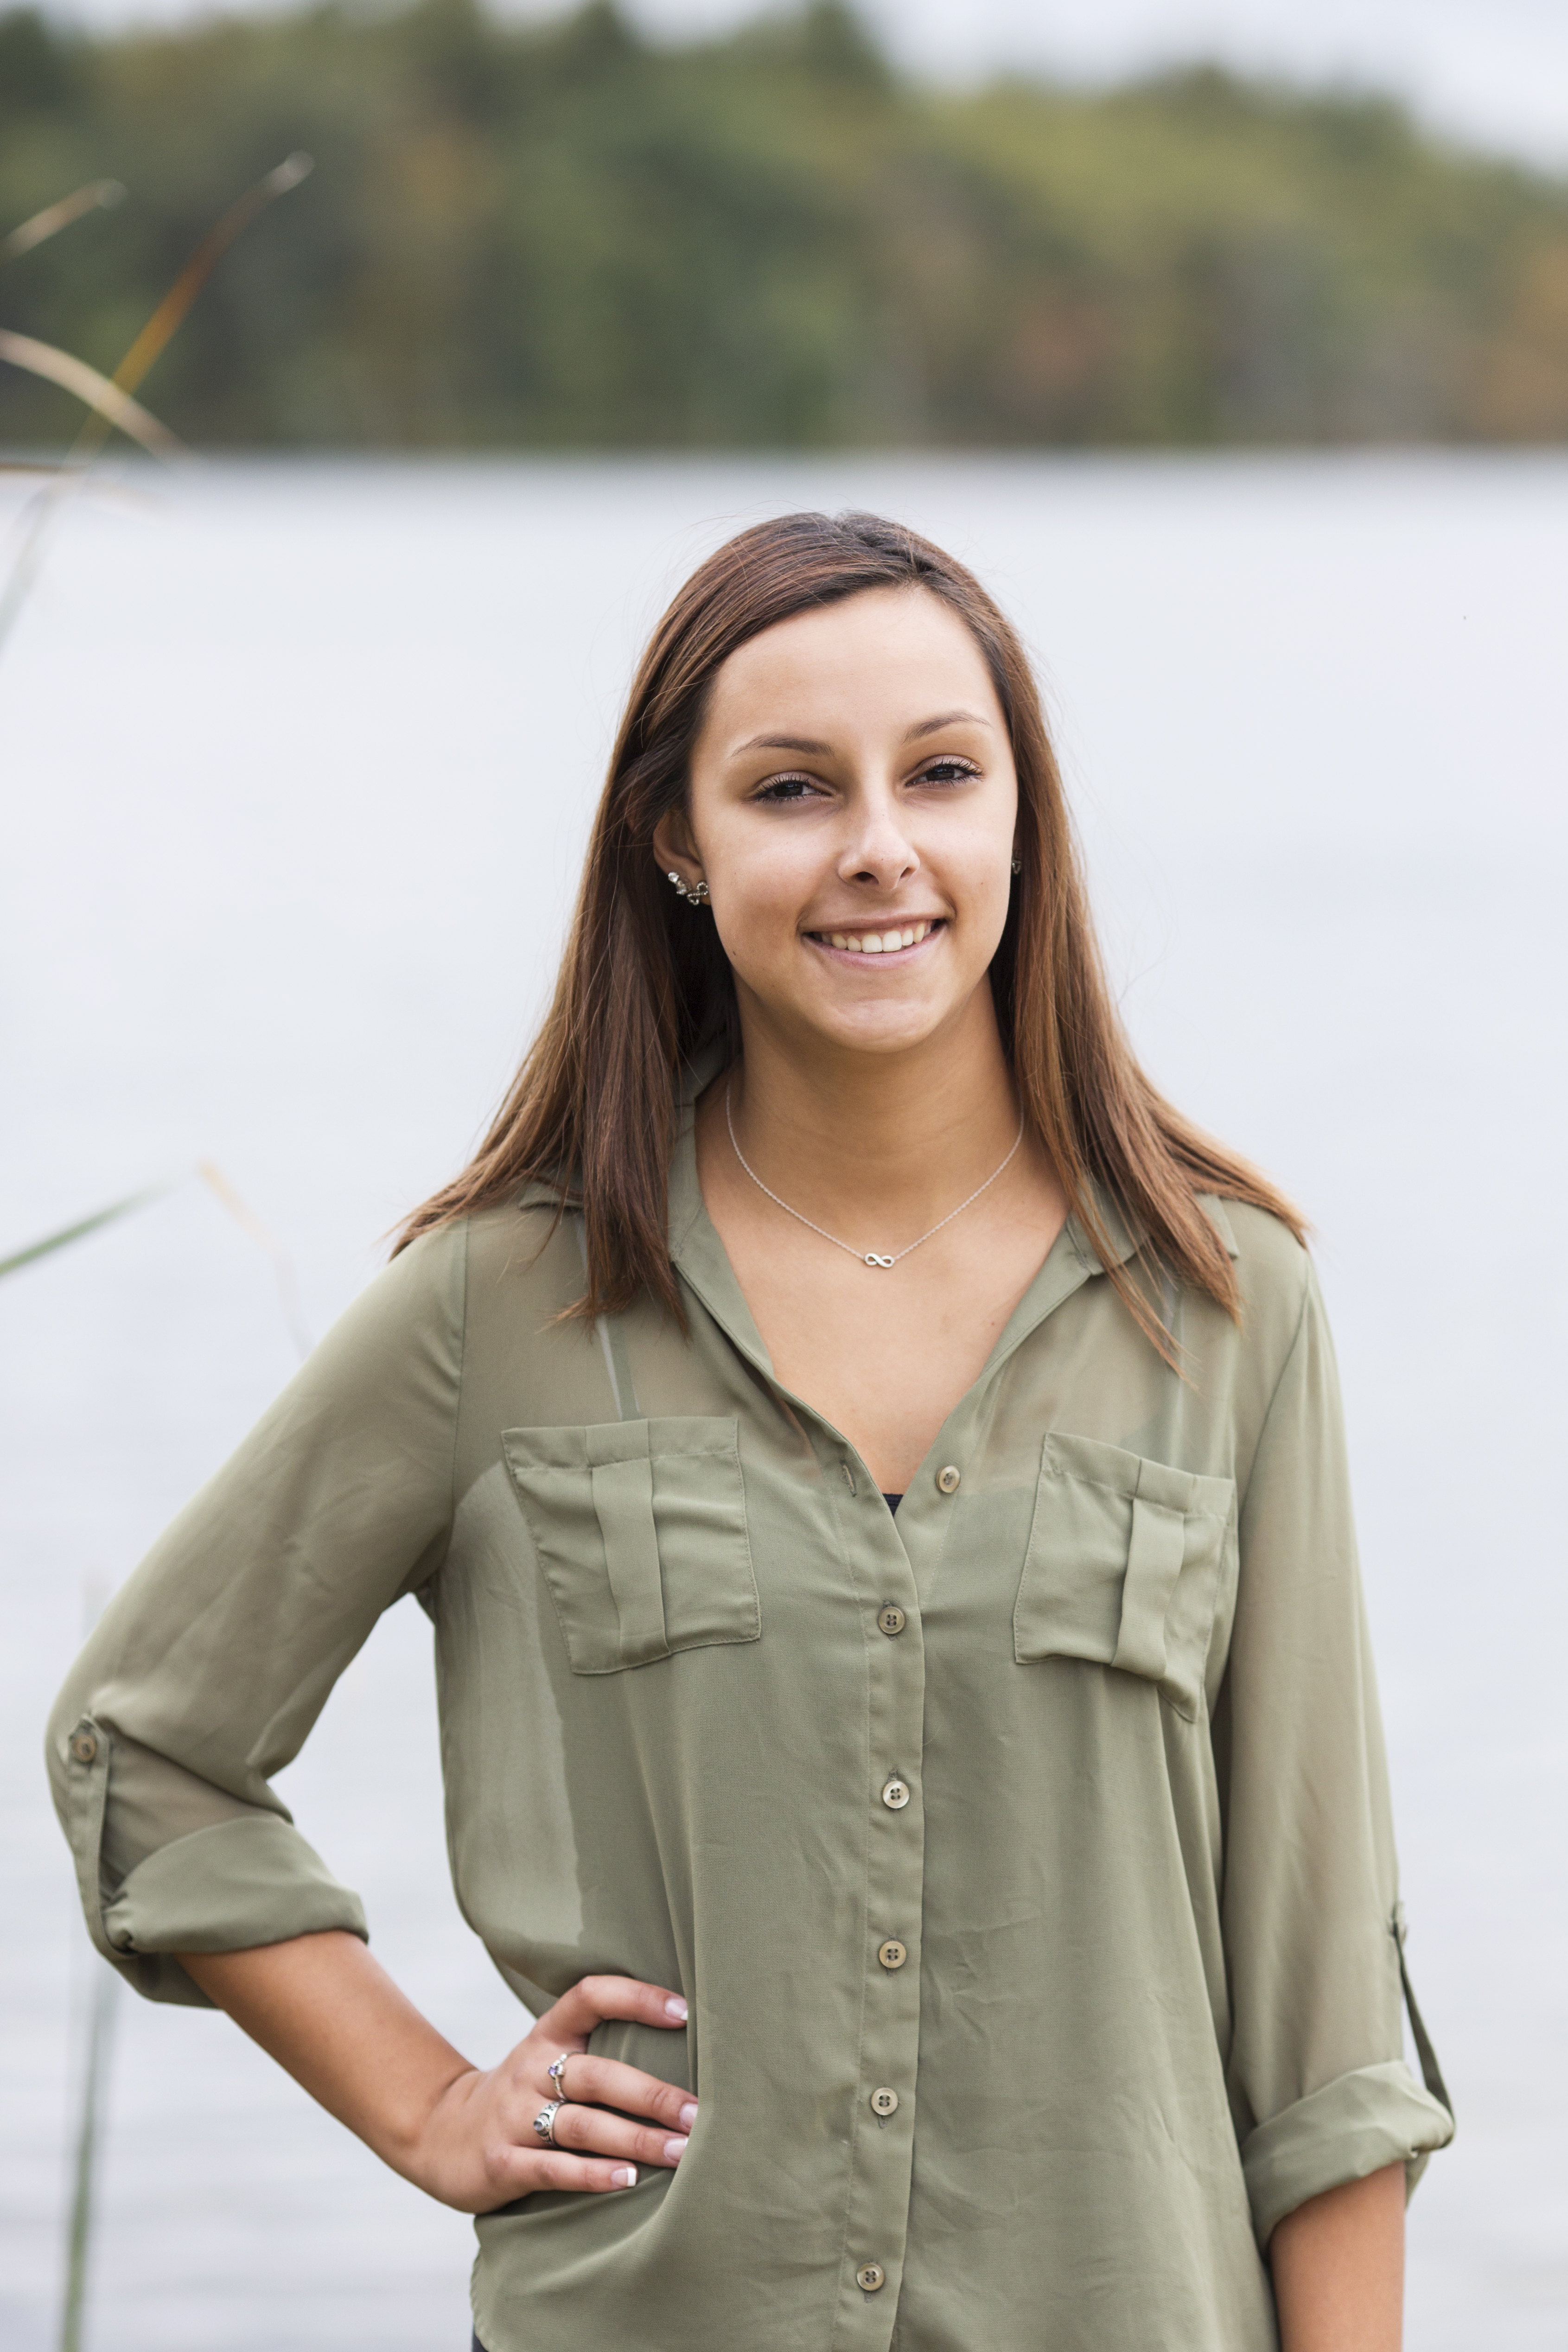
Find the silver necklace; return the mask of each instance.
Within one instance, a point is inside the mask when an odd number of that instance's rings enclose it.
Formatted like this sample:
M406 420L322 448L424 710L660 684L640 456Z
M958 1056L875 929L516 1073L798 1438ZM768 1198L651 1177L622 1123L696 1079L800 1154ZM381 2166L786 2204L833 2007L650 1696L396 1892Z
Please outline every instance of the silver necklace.
M1017 1138L1001 1163L979 1187L928 1232L892 1255L859 1251L815 1223L772 1191L753 1171L741 1150L733 1127L731 1108L731 1085L727 1078L725 1097L726 1120L730 1139L740 1165L753 1183L781 1209L821 1236L871 1268L889 1269L926 1243L970 1206L996 1181L1016 1155L1024 1139L1025 1118L1021 1111Z

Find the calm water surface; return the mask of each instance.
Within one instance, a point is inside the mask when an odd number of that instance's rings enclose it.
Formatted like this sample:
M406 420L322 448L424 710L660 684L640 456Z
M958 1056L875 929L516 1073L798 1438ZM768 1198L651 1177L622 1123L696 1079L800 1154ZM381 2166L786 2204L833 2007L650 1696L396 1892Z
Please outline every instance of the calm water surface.
M384 1228L460 1161L524 1040L556 954L617 699L637 642L690 562L737 525L796 504L870 505L916 521L978 566L1024 625L1046 673L1114 971L1140 1049L1183 1105L1276 1171L1311 1213L1342 1353L1401 1831L1413 1969L1461 2116L1412 2209L1411 2352L1558 2352L1568 2341L1568 2095L1564 1518L1560 1499L1568 1292L1559 1221L1564 1146L1568 460L1347 460L216 467L176 485L139 476L72 515L0 676L0 1034L8 1143L0 1174L0 1252L137 1186L213 1159L294 1255L310 1325L321 1330L377 1265ZM41 1718L89 1612L288 1377L293 1356L266 1256L196 1182L0 1290L5 1938L0 1944L0 2347L35 2352L53 2343L70 2127L91 1962L37 1756ZM89 2342L100 2352L452 2352L465 2345L469 2228L384 2172L216 2016L141 2003L119 2002ZM367 1901L379 1952L458 2044L487 2062L517 2037L521 2016L454 1910L445 1872L426 1623L410 1603L384 1621L283 1785L306 1832Z

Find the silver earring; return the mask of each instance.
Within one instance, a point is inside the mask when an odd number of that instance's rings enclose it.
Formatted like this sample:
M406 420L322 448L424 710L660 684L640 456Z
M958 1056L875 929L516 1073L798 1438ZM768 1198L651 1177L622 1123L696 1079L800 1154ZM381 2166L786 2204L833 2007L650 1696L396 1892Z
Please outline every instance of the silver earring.
M691 906L700 906L710 898L710 891L706 880L700 880L689 887L675 870L669 870L667 877L681 897Z
M1011 870L1015 876L1022 872L1022 860L1015 856L1011 861Z

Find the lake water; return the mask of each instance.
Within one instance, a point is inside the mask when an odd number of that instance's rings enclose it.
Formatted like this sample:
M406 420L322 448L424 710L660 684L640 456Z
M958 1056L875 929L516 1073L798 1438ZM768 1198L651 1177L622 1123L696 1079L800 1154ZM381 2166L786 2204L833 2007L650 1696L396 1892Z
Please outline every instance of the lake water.
M310 1324L320 1331L376 1265L385 1228L461 1161L531 1028L559 943L618 698L637 644L682 572L732 528L786 506L865 504L913 520L975 563L1024 625L1046 674L1114 971L1146 1061L1183 1105L1275 1171L1311 1213L1342 1355L1398 1808L1413 1969L1460 2115L1412 2209L1411 2352L1558 2352L1568 2341L1568 2097L1563 1358L1568 1288L1562 1236L1568 817L1568 459L1478 457L215 466L180 479L131 473L72 511L0 673L0 1033L8 1145L0 1176L0 1251L208 1158L293 1254ZM294 1357L267 1256L196 1181L0 1288L5 1641L0 1782L8 1928L0 1948L0 2347L52 2345L90 1959L37 1758L40 1720L89 1612L287 1378ZM119 2000L88 2337L96 2352L434 2352L465 2346L469 2228L384 2171L216 2016L153 2005ZM367 1900L379 1952L459 2046L488 2061L517 2036L520 2014L455 1913L445 1873L426 1620L409 1604L384 1622L283 1786L307 1833Z

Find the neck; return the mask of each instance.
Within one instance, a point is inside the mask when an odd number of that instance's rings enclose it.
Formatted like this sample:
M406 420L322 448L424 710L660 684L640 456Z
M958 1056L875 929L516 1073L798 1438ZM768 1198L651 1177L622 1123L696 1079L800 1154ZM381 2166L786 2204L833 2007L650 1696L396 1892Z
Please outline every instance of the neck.
M863 1225L868 1211L897 1236L940 1215L1001 1161L1017 1136L1018 1110L988 984L982 984L950 1025L906 1051L867 1053L783 1034L760 1008L741 998L743 1062L731 1079L734 1124L745 1157L774 1190L821 1222Z

